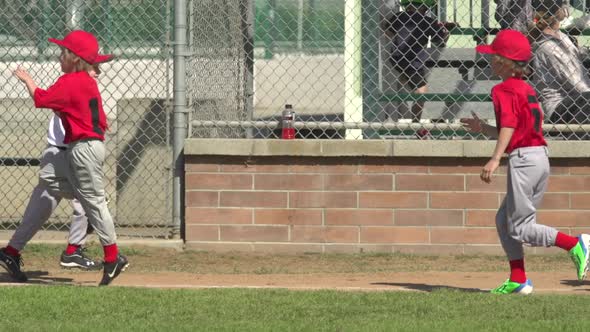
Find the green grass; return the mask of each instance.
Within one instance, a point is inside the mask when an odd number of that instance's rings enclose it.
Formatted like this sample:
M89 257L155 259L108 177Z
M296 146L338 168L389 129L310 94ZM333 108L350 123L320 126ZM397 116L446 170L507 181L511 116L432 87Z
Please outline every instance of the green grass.
M115 330L138 331L334 331L421 331L425 330L446 331L511 331L556 330L566 326L568 331L590 329L590 320L585 319L590 301L589 296L535 295L527 297L505 296L449 290L438 290L431 293L397 292L354 292L222 289L204 290L167 290L120 288L26 286L28 287L0 287L0 305L3 311L0 325L4 331L71 331L80 330L111 331Z

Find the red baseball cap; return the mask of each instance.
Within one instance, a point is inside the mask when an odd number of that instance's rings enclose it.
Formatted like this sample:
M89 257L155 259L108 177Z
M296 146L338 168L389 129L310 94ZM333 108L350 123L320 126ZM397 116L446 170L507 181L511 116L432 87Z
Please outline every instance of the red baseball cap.
M49 38L48 41L66 48L90 64L102 63L112 59L114 55L108 54L99 54L99 46L96 37L91 33L81 30L74 30L66 35L63 40L53 38Z
M490 45L480 45L476 46L476 51L480 53L489 54L496 54L515 61L528 61L532 57L531 46L526 36L519 31L508 29L500 31L496 36L496 37Z

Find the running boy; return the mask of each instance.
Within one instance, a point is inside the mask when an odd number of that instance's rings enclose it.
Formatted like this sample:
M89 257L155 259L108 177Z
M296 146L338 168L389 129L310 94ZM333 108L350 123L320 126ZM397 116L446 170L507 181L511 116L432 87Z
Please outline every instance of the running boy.
M104 252L104 266L103 277L99 285L107 285L129 266L126 257L119 254L116 242L116 235L112 218L106 204L105 198L103 165L105 156L104 133L107 128L106 117L102 107L102 100L95 79L89 75L93 65L110 59L111 55L102 55L98 53L99 47L97 40L92 34L81 30L71 31L63 40L50 38L49 41L61 46L60 65L64 74L50 87L46 90L39 88L27 72L19 67L14 74L25 84L37 108L45 108L52 109L59 114L65 129L64 143L68 145L66 152L66 159L69 169L66 182L51 183L49 186L56 194L65 196L72 193L80 202L91 225L100 239ZM3 255L14 258L14 263L20 263L20 252L9 246L3 250ZM14 278L22 274L18 265L4 266Z
M456 23L441 23L427 15L430 8L435 7L437 0L402 0L401 3L405 11L392 14L382 22L382 28L388 37L392 37L391 63L399 75L400 85L405 86L414 93L423 94L427 92L427 83L428 69L425 62L432 58L426 47L431 37L431 44L438 48L444 48L450 34L445 26L454 27ZM419 122L424 108L424 101L415 101L411 109L413 122Z
M502 30L497 35L491 45L480 45L475 48L479 53L492 54L492 70L504 81L492 88L492 96L496 119L496 127L485 124L473 113L474 119L462 119L463 124L472 132L485 134L498 139L492 157L483 168L480 177L483 182L490 183L504 153L508 153L508 168L507 193L496 215L496 225L501 244L508 258L511 272L510 278L490 292L498 294L530 294L534 287L525 274L523 242L534 246L556 246L568 251L575 265L578 280L583 281L588 269L590 235L582 234L576 238L560 232L553 228L536 223L536 210L540 204L547 186L549 174L548 150L542 133L543 113L540 108L535 91L522 79L532 54L528 39L520 32L513 30Z
M55 112L49 122L47 134L47 146L43 152L40 160L39 181L32 193L24 213L22 221L10 239L6 251L20 252L52 214L63 197L56 195L55 190L50 190L50 184L67 182L67 176L69 169L66 159L66 152L67 146L63 143L65 132L61 120ZM85 270L99 270L103 267L101 262L96 262L85 254L82 247L86 241L88 230L88 222L82 206L76 198L71 201L73 211L68 240L68 245L60 257L60 266L67 268L79 268ZM9 266L20 267L19 256L9 256L0 251L0 265L4 266L10 272ZM22 282L27 280L26 275L15 270L12 274L13 278ZM95 64L89 74L96 79L100 74L99 64Z

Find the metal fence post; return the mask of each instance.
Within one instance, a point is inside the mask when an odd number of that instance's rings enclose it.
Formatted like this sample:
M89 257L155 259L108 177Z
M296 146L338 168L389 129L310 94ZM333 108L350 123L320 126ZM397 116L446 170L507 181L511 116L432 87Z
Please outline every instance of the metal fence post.
M184 221L183 200L184 202L184 158L183 154L184 140L187 135L187 129L186 71L185 57L187 56L186 47L187 40L186 39L187 30L186 21L186 0L174 0L174 13L175 17L174 26L174 62L173 85L173 161L174 165L173 180L173 218L172 237L177 239L180 235Z
M244 87L245 99L245 111L247 120L253 120L254 116L254 107L253 103L254 91L254 15L254 3L250 0L242 0L240 3L241 27L243 42L243 46L245 59L244 60L246 69L244 73L245 77ZM246 138L253 138L253 128L246 128Z
M379 81L380 77L379 70L379 35L380 31L379 26L379 6L375 0L361 0L362 6L362 65L363 122L372 122L376 120L379 104L377 96L379 92ZM379 138L378 132L371 128L363 131L363 136L370 139Z

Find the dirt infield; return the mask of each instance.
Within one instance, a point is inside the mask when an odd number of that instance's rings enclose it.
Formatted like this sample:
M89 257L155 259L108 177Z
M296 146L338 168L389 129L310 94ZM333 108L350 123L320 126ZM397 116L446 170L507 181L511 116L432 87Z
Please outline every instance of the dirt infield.
M316 290L323 289L357 291L419 291L428 292L440 289L450 289L469 292L485 292L501 283L506 277L506 273L492 272L420 272L372 273L296 274L269 274L265 275L247 274L228 275L224 274L199 274L183 272L170 272L136 273L128 270L113 282L113 286L160 288L185 288L189 289L210 288L282 288L296 290ZM528 275L533 282L536 293L565 293L590 295L590 282L586 281L581 284L574 280L571 273L545 272L533 272ZM100 273L60 271L55 272L41 271L33 271L28 273L30 279L29 284L95 286L100 278ZM3 275L0 280L6 285L15 285Z
M184 251L180 252L171 249L155 248L134 248L127 250L130 263L129 269L113 282L113 286L169 288L268 288L388 291L421 291L428 292L443 288L471 292L485 292L501 283L508 277L507 264L501 256L423 256L374 254L370 255L281 255L232 253L220 254ZM576 280L573 265L566 254L550 256L535 256L527 258L528 274L534 285L536 293L553 293L590 294L590 281L580 283ZM25 264L23 269L29 277L29 284L95 286L100 279L102 273L60 269L58 265L59 248L34 247L32 251L23 253ZM13 285L7 275L0 269L0 282L6 285ZM91 256L99 256L98 251L90 251Z

